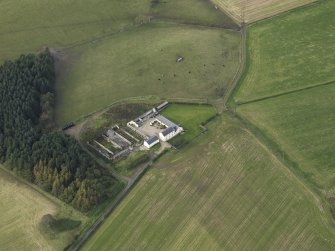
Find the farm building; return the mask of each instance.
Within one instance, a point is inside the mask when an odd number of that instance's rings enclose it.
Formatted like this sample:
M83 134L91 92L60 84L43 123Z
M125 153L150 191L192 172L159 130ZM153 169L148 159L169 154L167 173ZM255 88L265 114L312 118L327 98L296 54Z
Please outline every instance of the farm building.
M156 116L154 120L149 124L152 125L155 123L158 123L167 128L170 127L178 126L176 124L165 117L161 115L157 115L159 116Z
M127 124L128 126L141 127L145 121L159 113L157 111L154 107L153 109L150 110L144 114L143 114L134 120L131 121Z
M167 128L163 131L159 133L159 138L163 141L167 141L172 138L174 137L183 131L183 128L178 126L172 126Z
M169 101L166 101L164 102L158 106L157 105L156 110L160 111L167 107L169 103L167 102Z
M144 146L148 148L150 148L159 143L159 138L157 136L154 136L150 137L146 140L144 142Z
M180 133L184 131L183 128L167 118L158 113L170 104L166 101L156 107L152 109L133 120L127 123L127 126L141 135L146 139L143 143L145 147L149 148L158 143L159 139L163 141L167 141Z

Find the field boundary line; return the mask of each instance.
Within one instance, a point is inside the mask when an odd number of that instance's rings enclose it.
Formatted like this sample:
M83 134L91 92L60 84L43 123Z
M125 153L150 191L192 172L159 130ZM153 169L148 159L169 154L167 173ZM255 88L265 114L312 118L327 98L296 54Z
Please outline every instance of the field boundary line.
M114 20L110 18L108 19L103 19L95 21L79 22L77 22L62 24L51 25L47 26L45 25L33 27L26 29L22 29L10 31L2 32L1 31L0 35L6 35L19 33L28 31L45 30L60 28L65 27L74 27L92 25L97 24L108 23L112 23Z
M204 24L198 23L181 19L165 18L161 18L157 17L159 18L153 18L151 23L155 23L170 24L177 25L192 26L210 29L217 29L231 31L235 32L239 32L239 31L241 27L239 25L235 25L239 28L237 29L229 28L223 25L219 25L213 24L214 25Z
M101 35L91 39L80 41L79 42L66 45L60 48L64 50L73 49L73 48L83 46L90 43L94 43L111 37L116 36L123 33L130 32L137 29L140 25L136 25L132 26L126 27L116 31Z
M229 17L236 23L240 25L244 23L243 22L242 18L237 15L233 15L235 14L227 8L228 9L224 9L224 8L220 6L215 4L212 0L209 1L213 4L213 5L218 7L220 11L221 11Z
M184 26L203 28L210 29L217 29L234 32L239 32L239 29L228 28L223 26L217 25L213 25L199 24L191 22L187 22L186 20L177 19L173 19L153 18L151 22L144 24L135 24L131 26L131 25L113 32L101 35L91 39L80 41L76 43L70 43L60 48L65 50L86 45L86 44L98 42L105 39L116 36L123 33L131 32L135 30L139 29L140 26L147 26L153 24L163 24L179 26L183 25ZM237 27L241 27L239 26L237 25Z
M238 85L238 84L245 72L246 67L247 63L247 58L246 47L247 39L246 26L242 24L241 31L241 37L240 56L240 62L239 67L235 74L231 83L228 88L227 93L223 99L224 105L224 110L228 109L226 105L231 99Z
M120 99L113 102L106 106L86 114L81 115L77 118L73 120L73 122L78 123L84 122L87 119L99 113L102 113L106 111L112 107L116 105L126 104L131 103L146 102L148 103L161 102L166 100L173 103L178 103L178 102L182 103L193 104L207 104L212 105L210 99L202 98L178 98L160 97L156 95L149 95L145 96L136 96Z
M257 98L251 100L243 101L237 101L235 104L240 106L258 102L266 100L283 96L295 93L302 92L307 90L314 89L319 87L326 86L330 85L335 84L335 80L334 80L323 83L321 83L297 89L291 90L289 91L276 94L275 94L268 96Z
M78 251L100 226L120 204L121 202L141 179L154 163L157 159L161 157L165 152L159 154L155 154L151 156L150 160L145 163L141 164L137 167L138 169L135 174L131 176L126 187L122 190L104 211L91 226L82 233L79 238L70 244L65 250L70 251Z
M286 153L276 141L266 134L260 129L242 116L235 112L229 110L228 113L230 116L234 117L240 121L244 126L245 130L254 137L261 146L272 156L278 161L282 164L283 168L290 177L294 176L293 178L311 195L316 204L315 204L321 213L321 218L323 223L328 225L332 230L334 226L333 216L332 218L331 213L325 206L327 204L320 191L317 189L316 184L299 175L299 171L302 175L303 172L298 166L297 162L293 161L290 156ZM312 186L315 185L315 187Z

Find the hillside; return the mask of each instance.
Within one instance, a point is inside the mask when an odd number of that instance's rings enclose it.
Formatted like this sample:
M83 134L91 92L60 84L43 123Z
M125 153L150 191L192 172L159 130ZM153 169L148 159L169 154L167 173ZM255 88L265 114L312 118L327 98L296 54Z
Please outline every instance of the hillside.
M186 25L174 25L173 24L149 24L130 31L107 38L97 44L78 47L72 50L79 57L72 67L71 71L62 79L58 81L57 90L57 98L56 121L61 124L78 118L82 115L89 113L107 106L118 100L131 97L155 95L161 98L203 98L218 99L225 95L227 88L231 83L239 65L240 41L240 35L236 32L213 28L208 28ZM179 56L185 58L181 63L175 62Z

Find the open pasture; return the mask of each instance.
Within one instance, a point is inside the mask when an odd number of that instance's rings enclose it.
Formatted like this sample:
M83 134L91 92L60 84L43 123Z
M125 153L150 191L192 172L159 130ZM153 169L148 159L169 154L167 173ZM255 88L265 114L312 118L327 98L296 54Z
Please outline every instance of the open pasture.
M334 231L327 223L324 212L318 207L317 200L275 157L236 121L227 116L222 116L209 124L209 133L198 138L186 148L165 155L154 165L84 246L82 250L228 250L334 250Z
M229 18L208 1L198 0L174 0L162 1L140 0L102 0L94 1L84 0L79 3L71 1L50 1L34 0L28 1L6 0L0 2L0 43L2 47L0 54L0 62L17 57L21 54L39 51L45 47L51 48L57 60L57 104L56 119L61 123L74 120L81 116L106 106L119 99L152 93L164 96L176 87L176 97L199 97L203 90L209 90L211 97L215 91L222 95L237 66L237 52L239 44L239 34L209 28L213 26L226 27L236 29L237 25ZM189 95L184 95L183 89L187 78L191 79L189 86L195 86L195 90ZM183 64L174 64L179 54L185 57ZM185 27L184 23L193 24ZM213 81L210 75L214 75Z
M210 0L222 9L227 13L235 20L240 23L249 23L269 17L273 16L282 12L290 10L316 1L316 0L263 0Z
M191 0L173 0L161 2L155 6L151 0L99 0L95 1L83 0L79 2L75 1L54 1L32 0L27 1L13 0L4 0L0 2L0 43L2 48L0 52L0 62L18 57L20 54L39 51L45 46L52 48L62 49L96 41L104 37L133 28L154 17L157 19L172 19L183 20L187 22L194 22L206 25L235 26L229 18L219 11L214 9L214 6L209 2L201 0L192 0L191 11L189 5Z
M334 170L335 156L335 115L334 111L335 89L335 83L325 86L321 86L311 89L289 94L282 96L266 100L243 105L237 108L237 112L259 128L268 136L275 140L290 157L297 163L300 170L309 181L317 187L328 192L334 190L335 186L334 182L335 178Z
M2 47L0 54L0 61L14 58L23 53L35 52L45 46L56 48L61 48L75 46L82 43L95 40L100 37L133 27L137 16L149 12L150 6L147 0L134 0L114 1L102 0L94 1L84 0L79 2L75 1L54 1L32 0L28 1L10 0L0 1L0 43Z
M327 193L334 188L333 164L335 160L334 143L334 95L335 91L334 84L335 77L333 69L335 64L335 47L334 28L335 1L323 1L313 7L303 9L268 20L251 25L249 30L248 45L249 60L248 67L234 101L243 104L237 108L237 112L259 128L269 137L275 141L282 149L289 156L297 163L297 167L303 175L311 184Z
M266 20L249 26L247 39L248 53L247 68L236 96L234 98L236 102L242 103L247 101L284 93L312 86L323 84L335 80L334 70L335 60L335 42L334 31L335 21L334 17L335 13L335 1L322 1L316 5L285 14L270 20Z
M68 207L56 203L23 183L0 168L0 207L1 211L0 220L0 236L1 250L61 250L67 246L73 239L77 229L73 231L63 231L69 226L67 225L70 221L68 217L78 220L86 219L72 209L65 209ZM55 232L50 231L50 229L45 228L43 229L53 236L40 232L42 217L48 214L62 218L62 229Z
M153 0L151 6L150 13L154 18L179 22L183 22L196 24L203 25L214 26L218 26L237 30L238 26L231 18L226 15L219 9L215 9L215 5L209 1L205 0Z
M82 115L102 108L118 100L130 97L156 95L162 98L218 98L224 95L227 88L231 83L239 63L239 57L240 35L236 32L213 28L207 28L183 25L159 24L151 24L105 39L97 44L86 45L75 49L82 52L79 59L73 66L71 72L62 79L57 86L57 97L56 118L59 123L75 120ZM184 60L177 63L177 58L181 56Z

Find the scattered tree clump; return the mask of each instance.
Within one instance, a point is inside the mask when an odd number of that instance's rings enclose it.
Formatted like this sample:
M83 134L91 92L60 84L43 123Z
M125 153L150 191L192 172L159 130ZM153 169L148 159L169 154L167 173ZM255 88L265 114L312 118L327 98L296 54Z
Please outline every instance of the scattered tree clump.
M51 54L48 50L38 55L25 55L14 61L7 61L0 68L0 161L5 163L19 175L30 181L64 201L81 210L88 210L108 196L108 191L113 181L112 177L107 170L98 165L84 152L76 141L60 132L56 131L52 125L54 92L54 63Z

